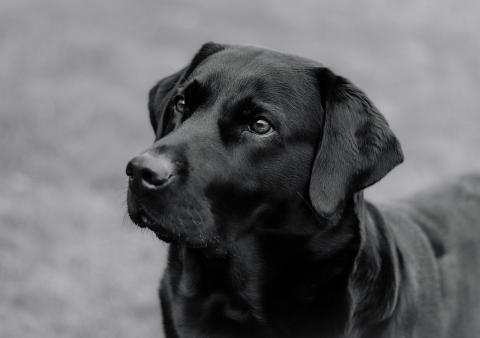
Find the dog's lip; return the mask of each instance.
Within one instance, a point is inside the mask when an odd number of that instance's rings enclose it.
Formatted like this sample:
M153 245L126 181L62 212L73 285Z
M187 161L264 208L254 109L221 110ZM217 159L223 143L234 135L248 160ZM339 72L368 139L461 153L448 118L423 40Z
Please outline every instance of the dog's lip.
M133 222L138 226L142 228L147 228L153 232L154 232L157 237L161 240L167 242L171 242L173 238L172 234L171 234L156 222L154 218L144 209L140 209L134 214L130 216Z
M160 230L156 229L157 230L151 230L154 232L158 239L159 239L165 242L169 243L173 241L173 238L171 234L163 230L164 229Z

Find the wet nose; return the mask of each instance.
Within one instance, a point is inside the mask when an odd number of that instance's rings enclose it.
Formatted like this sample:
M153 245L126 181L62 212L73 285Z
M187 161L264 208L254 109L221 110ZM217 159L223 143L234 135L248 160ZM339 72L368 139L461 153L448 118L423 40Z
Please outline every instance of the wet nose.
M148 188L157 188L166 186L174 175L174 166L171 160L169 160L165 155L153 155L149 153L144 153L135 157L127 164L126 173L129 178L139 183Z

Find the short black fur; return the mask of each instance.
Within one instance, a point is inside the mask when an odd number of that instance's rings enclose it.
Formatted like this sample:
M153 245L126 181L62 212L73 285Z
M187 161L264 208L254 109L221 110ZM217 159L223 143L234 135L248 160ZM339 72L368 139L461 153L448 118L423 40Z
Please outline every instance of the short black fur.
M428 192L392 207L376 206L364 200L362 190L377 182L404 159L400 144L383 116L363 92L349 81L315 61L254 47L229 46L210 43L204 45L185 68L159 81L149 94L150 120L157 136L153 145L129 163L127 172L130 177L128 207L133 221L151 229L163 240L170 242L168 263L160 291L166 337L238 337L419 338L474 338L480 331L480 226L480 179L478 175L465 178L438 191ZM261 135L252 131L248 125L259 116L271 124L271 132ZM185 99L186 111L177 111L172 102L178 94ZM148 182L154 175L166 177L161 185Z

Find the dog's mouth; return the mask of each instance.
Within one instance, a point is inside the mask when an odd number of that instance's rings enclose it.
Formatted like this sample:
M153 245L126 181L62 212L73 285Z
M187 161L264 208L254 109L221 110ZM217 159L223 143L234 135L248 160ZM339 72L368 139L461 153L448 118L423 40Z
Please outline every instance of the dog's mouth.
M145 228L150 230L162 241L169 243L180 243L192 247L203 248L207 246L218 246L218 240L216 232L208 229L214 229L212 221L213 217L200 208L195 209L187 203L181 204L171 200L165 201L161 200L150 201L145 199L153 196L143 196L137 197L129 188L127 196L127 206L128 214L132 222L141 228Z
M157 237L161 240L169 243L173 241L173 237L171 233L166 230L150 215L149 215L147 211L143 209L139 209L134 212L129 211L129 215L132 221L138 226L142 228L147 228L153 232L154 232Z

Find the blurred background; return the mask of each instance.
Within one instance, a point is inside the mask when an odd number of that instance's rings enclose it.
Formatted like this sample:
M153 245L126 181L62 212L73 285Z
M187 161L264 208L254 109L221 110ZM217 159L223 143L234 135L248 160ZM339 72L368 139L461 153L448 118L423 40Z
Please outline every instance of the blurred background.
M161 324L156 289L165 264L166 246L149 233L135 228L126 216L124 167L129 159L151 143L153 136L148 120L146 105L147 92L156 81L185 65L204 41L255 44L316 59L351 79L366 92L386 116L403 145L407 161L379 184L368 191L367 196L376 201L391 200L465 172L480 171L480 57L480 3L476 1L375 0L322 2L318 1L267 0L227 2L218 0L180 1L86 0L82 1L48 0L38 1L0 0L0 224L0 337L161 337Z

